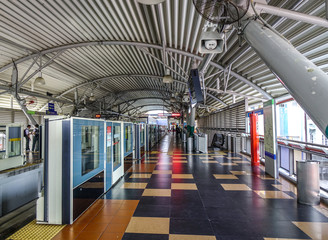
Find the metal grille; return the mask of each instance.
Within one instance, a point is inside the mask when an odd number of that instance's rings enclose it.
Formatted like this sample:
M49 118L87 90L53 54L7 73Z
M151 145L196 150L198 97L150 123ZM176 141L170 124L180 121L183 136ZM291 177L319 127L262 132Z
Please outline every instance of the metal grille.
M209 115L198 120L198 127L203 128L229 129L232 130L245 130L245 113L245 102L243 101L241 102L236 104L235 106L226 108L226 109L220 112Z

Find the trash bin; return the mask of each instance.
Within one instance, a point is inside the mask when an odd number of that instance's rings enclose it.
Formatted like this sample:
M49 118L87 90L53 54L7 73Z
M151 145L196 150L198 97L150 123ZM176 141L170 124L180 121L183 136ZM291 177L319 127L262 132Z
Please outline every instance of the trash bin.
M199 134L194 134L194 150L197 154L199 151L199 138L200 138Z
M182 140L185 144L186 140L186 133L183 133L182 136Z
M319 164L321 164L317 161L297 161L297 198L298 202L302 204L313 205L318 205L320 202L320 192L319 169Z
M193 150L193 137L189 137L187 140L187 150L188 152L192 152Z

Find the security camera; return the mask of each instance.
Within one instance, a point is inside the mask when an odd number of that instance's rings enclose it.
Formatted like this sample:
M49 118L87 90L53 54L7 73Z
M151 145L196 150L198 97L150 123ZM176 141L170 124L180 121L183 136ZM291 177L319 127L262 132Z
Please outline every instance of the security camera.
M203 32L200 39L199 52L202 53L206 54L215 53L220 53L223 51L224 45L224 35L221 33L217 33L219 32L211 30L209 31Z

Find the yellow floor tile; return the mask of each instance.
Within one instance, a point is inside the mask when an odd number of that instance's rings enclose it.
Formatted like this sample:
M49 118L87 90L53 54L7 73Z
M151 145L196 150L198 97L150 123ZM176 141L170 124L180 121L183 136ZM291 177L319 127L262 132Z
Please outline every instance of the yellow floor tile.
M200 157L200 159L213 159L213 157Z
M174 190L197 190L197 188L196 184L192 183L171 183L171 189Z
M223 166L238 166L238 164L234 163L219 163Z
M314 208L325 216L328 217L328 211L327 207L323 204L321 204L317 206L311 206Z
M229 172L235 175L251 175L251 173L247 173L246 171L231 171Z
M170 170L155 170L151 173L156 174L172 174L172 171Z
M133 174L129 177L132 178L149 178L153 175L151 174Z
M173 160L173 163L188 163L188 161L184 160Z
M256 175L263 180L274 180L276 179L268 175Z
M145 160L144 162L145 164L152 163L157 163L159 161L151 160Z
M187 158L185 157L172 157L172 160L185 160Z
M174 234L170 234L169 236L169 240L216 240L216 237L215 236L199 235L186 235Z
M130 183L126 182L126 184L125 182L121 188L130 189L142 189L146 188L146 187L148 183Z
M296 186L291 184L289 185L272 184L272 186L280 190L281 191L290 191L296 194L297 194L297 188Z
M9 239L14 239L12 240L21 239L49 240L51 239L57 235L66 225L48 225L36 224L36 221L34 220L19 230L8 238Z
M245 163L250 163L250 162L245 160L242 160L238 161L233 161L233 162L238 164L238 163L242 164Z
M142 217L132 217L130 222L126 230L126 233L134 233L155 234L169 234L169 230L170 220L169 218L162 218Z
M303 239L297 239L283 238L264 238L264 240L305 240Z
M167 197L171 197L171 189L145 189L142 195L143 196L150 196Z
M213 174L213 176L217 179L238 179L238 177L234 176L236 175L228 174Z
M204 163L220 163L217 161L213 160L210 160L206 161L201 161Z
M328 223L326 222L293 222L294 226L295 225L314 240L319 240L328 239Z
M193 175L191 174L172 174L172 178L175 179L193 179Z
M261 197L265 199L293 199L292 197L281 191L253 191L256 193Z
M241 157L225 157L228 159L241 159Z
M230 191L251 191L251 187L250 189L246 184L221 184L221 186L225 189L223 190Z

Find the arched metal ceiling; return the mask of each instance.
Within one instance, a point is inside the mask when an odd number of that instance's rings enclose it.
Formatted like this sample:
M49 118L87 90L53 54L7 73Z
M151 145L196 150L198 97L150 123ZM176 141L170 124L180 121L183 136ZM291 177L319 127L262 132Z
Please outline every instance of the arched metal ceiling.
M41 93L51 92L56 97L74 100L74 92L77 88L80 96L88 95L93 92L106 108L115 106L131 104L128 109L143 106L140 111L147 109L146 104L155 104L148 109L163 106L163 101L155 98L170 100L172 94L184 93L186 89L186 79L194 58L200 61L202 56L198 51L198 44L205 21L196 13L191 0L167 0L163 5L151 6L139 4L134 0L87 0L83 1L73 0L6 0L0 2L0 86L7 86L11 81L11 61L18 63L19 79L38 71L41 57L43 64L50 64L41 70L47 84L41 87L35 87L35 91ZM255 97L278 97L287 93L286 90L252 49L244 42L239 46L236 30L232 29L227 35L228 50L214 57L205 75L207 88L217 88L217 77L222 79L224 73L214 74L231 66L232 73L229 80L227 90ZM301 52L326 72L328 71L327 29L270 15L263 15L269 24L281 33ZM325 17L325 1L271 0L267 4L320 17ZM214 97L207 98L207 104L218 107L233 103L232 95L215 92L210 92ZM164 74L163 67L163 41L167 53L168 65L175 80L174 84L163 84L161 78ZM0 92L0 107L10 107L10 94ZM39 98L38 110L43 108L48 100ZM29 90L35 75L21 87ZM241 100L243 96L236 96L236 101ZM170 103L163 107L169 110ZM164 32L160 33L163 25Z

